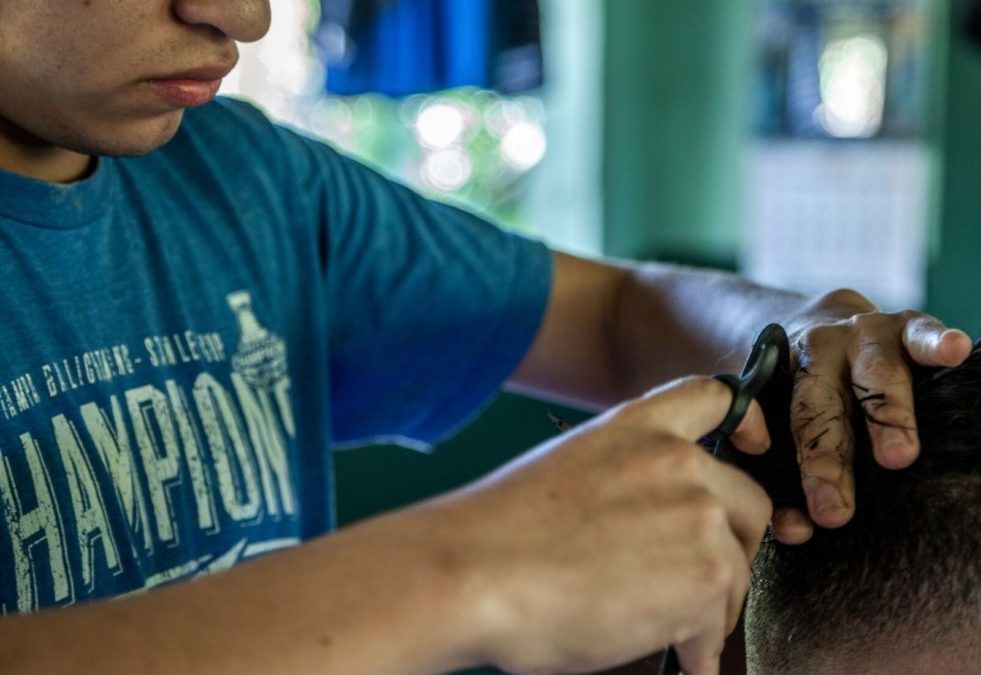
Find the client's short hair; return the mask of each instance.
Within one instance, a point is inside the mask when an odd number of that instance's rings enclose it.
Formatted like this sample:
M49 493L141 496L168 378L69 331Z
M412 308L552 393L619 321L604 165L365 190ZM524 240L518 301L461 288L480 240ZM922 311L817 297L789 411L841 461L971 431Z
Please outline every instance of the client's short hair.
M914 371L915 407L921 445L921 457L908 469L896 471L880 468L872 457L867 434L856 431L856 514L849 524L837 530L817 529L810 543L790 547L771 540L765 541L754 567L754 580L747 607L746 628L749 673L758 675L807 673L866 672L870 660L925 652L958 654L976 665L981 663L981 340L965 364L956 368Z

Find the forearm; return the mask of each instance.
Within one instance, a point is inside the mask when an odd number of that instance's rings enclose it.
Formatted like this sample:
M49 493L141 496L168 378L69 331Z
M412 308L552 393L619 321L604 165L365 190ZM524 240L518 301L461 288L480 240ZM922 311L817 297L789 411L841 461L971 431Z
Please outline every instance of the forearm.
M536 339L508 384L516 390L569 403L600 409L641 394L672 378L693 373L730 372L738 370L758 332L770 322L779 322L792 334L820 318L835 321L874 309L867 299L852 291L837 291L813 300L797 293L763 287L729 273L657 263L613 264L556 253L554 278L547 310Z
M720 272L662 264L645 264L630 268L618 290L610 338L615 370L625 396L640 394L655 384L684 374L735 371L744 359L753 338L765 324L775 321L784 321L807 303L807 298L798 294L761 287L734 275Z
M0 660L3 674L94 673L105 675L175 673L219 675L262 673L373 675L424 675L469 665L459 657L462 629L467 629L464 577L445 563L445 557L417 516L403 514L373 521L218 575L128 598L38 614L0 619Z
M637 395L650 388L652 384L690 373L737 372L744 360L755 337L766 324L779 322L792 334L823 313L830 321L875 309L863 296L848 290L839 290L820 297L810 298L798 293L761 286L730 273L660 264L647 264L631 268L619 288L614 315L615 326L610 332L615 370L627 396Z

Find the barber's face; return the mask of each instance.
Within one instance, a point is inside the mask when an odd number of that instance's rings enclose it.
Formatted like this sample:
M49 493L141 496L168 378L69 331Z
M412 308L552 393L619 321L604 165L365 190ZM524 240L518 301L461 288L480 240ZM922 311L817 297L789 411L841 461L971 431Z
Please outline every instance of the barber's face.
M236 41L255 41L267 32L270 18L269 0L0 0L0 135L25 143L63 148L86 154L143 154L170 140L179 126L184 108L203 103L220 78L237 62Z

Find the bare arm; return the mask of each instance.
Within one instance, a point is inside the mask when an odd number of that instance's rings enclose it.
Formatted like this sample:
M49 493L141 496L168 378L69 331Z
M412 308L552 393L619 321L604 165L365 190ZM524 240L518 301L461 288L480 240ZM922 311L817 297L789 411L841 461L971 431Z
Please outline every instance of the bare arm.
M621 266L555 253L556 270L548 311L534 345L509 384L511 388L601 409L629 397L639 395L659 383L687 374L738 370L757 332L772 321L785 320L809 302L800 294L761 287L731 274L657 263Z
M463 576L454 572L451 557L445 555L425 518L412 511L376 519L285 552L245 564L221 574L127 598L44 612L34 616L10 616L0 619L0 671L5 675L78 673L108 675L134 674L243 675L253 673L375 675L409 675L443 672L468 665L457 660L462 649L466 590Z

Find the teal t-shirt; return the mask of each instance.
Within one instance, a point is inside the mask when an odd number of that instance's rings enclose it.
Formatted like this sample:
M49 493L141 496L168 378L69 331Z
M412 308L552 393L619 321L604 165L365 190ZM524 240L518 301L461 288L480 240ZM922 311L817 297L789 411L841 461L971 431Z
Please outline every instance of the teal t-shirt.
M0 613L18 613L128 593L215 571L328 531L333 526L331 448L381 438L431 444L473 415L511 373L536 334L551 283L551 254L542 244L495 228L465 211L424 199L315 141L273 124L246 103L223 99L187 113L179 134L162 149L140 158L100 159L92 176L71 185L50 184L0 172Z

